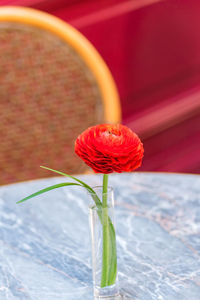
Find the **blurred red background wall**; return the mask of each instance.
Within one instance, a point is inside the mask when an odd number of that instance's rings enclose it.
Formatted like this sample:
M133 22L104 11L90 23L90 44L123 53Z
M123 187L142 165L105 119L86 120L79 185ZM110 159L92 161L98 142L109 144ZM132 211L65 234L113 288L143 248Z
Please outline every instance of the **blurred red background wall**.
M108 65L115 79L121 99L123 122L139 134L144 142L145 155L143 167L139 170L185 172L200 173L200 16L200 0L131 0L127 1L119 0L103 0L99 1L91 0L46 0L42 1L36 0L0 1L0 5L14 5L29 6L55 15L68 22L79 30L90 40L100 53Z

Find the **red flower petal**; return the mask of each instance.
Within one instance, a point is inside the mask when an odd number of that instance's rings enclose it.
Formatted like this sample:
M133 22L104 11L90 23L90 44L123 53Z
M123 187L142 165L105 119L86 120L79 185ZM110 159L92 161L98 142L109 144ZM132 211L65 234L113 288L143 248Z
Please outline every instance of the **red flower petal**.
M89 128L79 135L75 143L75 150L76 154L80 156L80 158L84 160L86 164L92 168L95 172L100 173L109 174L107 173L118 172L118 173L125 172L130 172L141 166L144 151L143 146L139 138L132 130L125 126L120 124L115 125L105 124L101 124Z

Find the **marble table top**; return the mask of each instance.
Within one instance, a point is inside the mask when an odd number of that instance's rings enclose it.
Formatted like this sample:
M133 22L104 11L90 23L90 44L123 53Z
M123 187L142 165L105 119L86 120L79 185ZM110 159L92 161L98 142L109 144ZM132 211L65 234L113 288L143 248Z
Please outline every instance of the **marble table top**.
M115 208L118 252L118 272L121 291L134 300L200 300L200 176L162 173L142 173L138 172L133 174L114 174L109 176L109 184L114 187L116 204ZM79 187L66 187L58 189L32 199L22 204L15 204L18 200L42 188L69 180L62 177L51 178L20 183L0 187L0 300L58 300L93 300L92 281L90 237L89 233L88 208L89 201L87 193ZM78 177L91 185L100 185L102 179L100 175L83 175Z

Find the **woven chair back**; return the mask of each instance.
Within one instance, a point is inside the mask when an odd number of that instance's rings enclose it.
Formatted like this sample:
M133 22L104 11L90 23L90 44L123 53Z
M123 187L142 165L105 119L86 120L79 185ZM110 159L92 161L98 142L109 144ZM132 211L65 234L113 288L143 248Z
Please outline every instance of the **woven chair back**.
M81 132L88 127L105 121L104 114L104 107L100 90L95 77L82 58L70 45L54 34L38 27L10 22L0 22L0 149L0 184L4 184L14 182L50 176L55 176L50 172L46 172L38 166L43 165L72 174L85 172L86 167L74 153L74 141Z

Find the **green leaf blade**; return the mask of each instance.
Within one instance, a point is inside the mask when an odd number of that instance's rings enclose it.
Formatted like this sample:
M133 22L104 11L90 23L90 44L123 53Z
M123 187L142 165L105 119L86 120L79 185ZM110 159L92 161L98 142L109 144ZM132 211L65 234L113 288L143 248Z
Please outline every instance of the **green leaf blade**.
M94 200L95 201L96 204L101 205L101 202L99 198L93 189L88 185L84 182L79 179L68 174L64 173L60 171L55 170L44 166L39 166L42 168L53 172L58 174L72 179L78 182L79 183L91 193L91 195L93 195L95 196L96 201ZM93 199L95 198L92 196L93 198Z
M51 186L38 191L26 197L21 200L20 200L17 202L16 203L18 204L26 201L41 194L42 194L54 189L66 186L81 186L80 184L74 183L62 183L54 185Z

